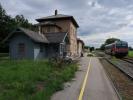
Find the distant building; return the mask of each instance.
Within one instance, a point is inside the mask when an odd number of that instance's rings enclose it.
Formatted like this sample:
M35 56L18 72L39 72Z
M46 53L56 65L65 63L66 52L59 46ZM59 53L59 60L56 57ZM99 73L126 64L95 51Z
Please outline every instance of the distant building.
M10 57L13 59L20 59L24 58L29 59L38 59L54 57L60 56L69 55L73 57L80 55L83 51L82 45L83 47L83 41L79 40L77 40L77 28L79 27L77 23L73 17L68 15L58 14L57 10L55 10L55 15L45 17L37 19L36 19L39 23L35 25L35 28L37 28L37 32L32 31L28 29L22 28L21 27L17 29L13 32L9 34L5 40L5 41L9 41L9 49Z
M77 47L78 55L81 57L83 55L84 49L84 42L80 39L78 37L77 42Z

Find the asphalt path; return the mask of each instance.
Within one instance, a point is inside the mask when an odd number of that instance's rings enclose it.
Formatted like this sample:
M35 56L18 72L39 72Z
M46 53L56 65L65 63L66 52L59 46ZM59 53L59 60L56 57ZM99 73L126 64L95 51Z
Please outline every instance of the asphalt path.
M58 92L54 94L51 98L51 100L119 100L119 99L108 77L105 72L104 68L103 67L99 61L97 57L82 57L80 61L79 71L77 71L77 72L74 79L70 82L66 83L65 84L64 90Z

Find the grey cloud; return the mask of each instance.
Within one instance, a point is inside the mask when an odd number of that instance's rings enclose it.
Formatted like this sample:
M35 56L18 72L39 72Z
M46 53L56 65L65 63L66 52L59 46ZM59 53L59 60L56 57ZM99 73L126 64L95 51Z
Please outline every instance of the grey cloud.
M132 4L133 2L132 0L97 0L99 4L100 3L102 5L103 5L110 8L114 7L118 8L125 7Z
M71 15L73 15L77 21L80 26L80 27L78 30L78 35L84 35L105 33L111 32L117 30L118 30L124 27L133 26L133 24L129 24L132 19L133 13L132 8L133 10L133 0L13 0L15 1L7 0L1 0L1 2L2 6L6 9L7 13L13 16L17 15L18 14L22 14L27 18L31 21L30 22L36 23L35 19L39 17L47 16L53 14L55 9L58 9L60 14L61 13Z

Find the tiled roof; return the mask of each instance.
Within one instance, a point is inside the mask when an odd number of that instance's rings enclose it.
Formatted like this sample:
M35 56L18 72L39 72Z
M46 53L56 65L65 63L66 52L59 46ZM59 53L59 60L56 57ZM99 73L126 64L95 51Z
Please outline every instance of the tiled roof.
M72 20L72 22L77 26L75 27L79 27L79 26L73 16L60 14L56 14L58 15L54 15L40 18L36 19L38 22L46 21L50 20L61 19L68 19Z
M36 18L37 21L41 20L50 19L60 18L64 18L73 17L69 15L58 14L56 15L55 15L44 17L37 19Z

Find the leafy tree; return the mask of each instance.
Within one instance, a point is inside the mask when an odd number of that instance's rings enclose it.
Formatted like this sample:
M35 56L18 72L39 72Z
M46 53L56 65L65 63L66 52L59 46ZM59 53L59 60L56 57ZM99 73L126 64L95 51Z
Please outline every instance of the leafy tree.
M119 41L121 39L114 38L110 38L106 40L105 43L100 46L100 49L103 50L105 49L105 45L106 45L116 42L114 41Z
M91 47L88 46L84 46L84 49L89 49Z
M0 3L0 41L1 41L14 29L16 25L15 20L8 15L7 15L5 11L2 7Z
M9 20L9 17L6 16L6 12L5 11L2 7L0 3L0 40L2 40L2 38L6 29L5 25L6 26L7 25L6 20Z
M129 50L133 50L133 48L132 47L128 47Z
M105 44L103 44L100 46L100 50L104 50L105 48Z
M114 41L119 41L121 39L114 38L110 38L106 40L105 43L106 45L109 44L116 42Z
M95 48L94 47L90 47L90 52L94 51Z
M19 27L32 28L32 24L28 22L28 20L23 17L25 16L21 15L16 15L16 17L14 18L17 25Z
M25 16L21 15L16 15L16 17L14 18L10 17L12 16L7 15L5 10L2 8L1 3L0 6L0 53L2 49L2 51L7 51L8 47L4 44L1 44L1 41L11 32L18 27L22 27L32 29L34 29L32 24L28 22L28 20L23 17Z

